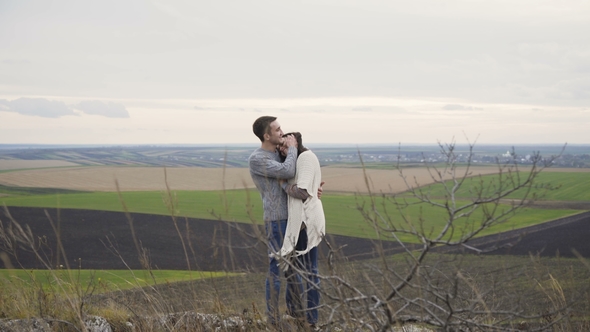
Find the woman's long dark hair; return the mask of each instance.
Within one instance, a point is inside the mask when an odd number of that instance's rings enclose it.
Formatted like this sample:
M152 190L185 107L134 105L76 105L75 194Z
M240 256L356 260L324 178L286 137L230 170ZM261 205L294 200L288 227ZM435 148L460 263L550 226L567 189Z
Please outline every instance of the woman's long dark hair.
M300 132L291 132L283 135L282 137L285 137L289 135L293 135L296 139L297 143L297 156L298 156L302 153L308 150L302 143L302 136ZM284 156L283 158L281 154L281 158L284 159Z

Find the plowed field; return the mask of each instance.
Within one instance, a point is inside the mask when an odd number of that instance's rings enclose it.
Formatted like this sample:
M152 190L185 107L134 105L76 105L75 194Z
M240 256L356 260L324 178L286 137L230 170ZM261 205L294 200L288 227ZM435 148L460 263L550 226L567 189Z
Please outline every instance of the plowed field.
M142 268L133 234L138 245L144 248L150 263L154 268L183 270L188 268L202 270L263 271L267 263L266 249L259 237L265 231L260 226L191 218L178 220L178 230L169 216L133 213L128 216L132 219L133 231L128 218L124 213L103 211L64 209L58 211L39 208L27 208L9 207L10 214L19 224L30 228L35 238L44 239L39 245L40 254L53 266L69 264L73 268L81 267L85 269L109 269ZM470 245L480 248L503 247L494 254L557 256L575 257L573 248L583 257L590 258L590 242L586 240L590 235L590 211L581 214L526 228L483 237L473 240ZM403 250L396 243L376 241L346 236L328 235L328 240L334 249L342 246L341 254L349 260L364 259L376 256L376 244L382 244L387 253L399 252ZM9 264L15 267L32 268L46 268L31 252L21 249L18 253L18 261L12 257ZM56 237L48 216L61 231L61 241L67 258L57 256L58 246ZM9 225L9 218L5 211L0 210L0 219L5 226ZM323 244L319 247L322 262L326 260L327 246ZM455 247L435 248L443 252L462 251ZM0 261L0 268L7 267L5 262Z

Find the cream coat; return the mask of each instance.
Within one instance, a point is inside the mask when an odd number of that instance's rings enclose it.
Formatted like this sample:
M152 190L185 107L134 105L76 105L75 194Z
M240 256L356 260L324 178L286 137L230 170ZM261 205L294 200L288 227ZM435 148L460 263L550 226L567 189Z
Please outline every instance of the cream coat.
M321 182L321 172L319 160L314 153L308 150L300 154L297 160L295 177L288 181L289 184L295 184L300 188L306 190L311 196L304 203L301 199L290 197L288 199L288 219L287 228L280 255L284 257L293 252L297 242L302 223L305 222L308 239L308 244L306 249L301 251L297 251L295 255L301 255L306 253L313 248L319 245L325 233L325 217L321 200L317 196L317 192Z

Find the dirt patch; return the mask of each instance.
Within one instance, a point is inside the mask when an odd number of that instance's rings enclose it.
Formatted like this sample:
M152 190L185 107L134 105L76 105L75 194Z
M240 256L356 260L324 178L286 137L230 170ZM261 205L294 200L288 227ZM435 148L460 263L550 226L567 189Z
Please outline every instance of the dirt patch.
M553 209L560 209L583 210L590 210L590 201L535 201L528 204L529 206L534 208Z
M590 243L588 239L590 236L590 212L584 212L579 214L540 224L520 229L487 236L475 239L469 242L469 245L481 249L490 249L497 248L496 250L489 252L489 254L502 255L537 255L547 257L554 257L557 255L564 257L577 257L578 254L586 258L590 258ZM474 251L452 248L442 248L438 251L447 252L452 252L461 251L469 253L475 253Z
M178 231L171 217L158 215L130 213L136 241L146 251L151 267L159 269L185 270L189 268L193 270L220 271L264 271L267 267L266 247L260 239L264 231L260 226L212 220L185 218L177 220ZM13 219L23 226L30 227L35 237L41 239L43 254L50 266L66 265L64 258L57 256L57 239L45 210L56 227L61 228L61 239L69 266L75 268L79 266L85 269L111 269L142 268L129 221L124 213L101 211L66 209L58 210L48 210L40 208L26 208L10 207L9 212ZM352 237L328 235L328 240L334 248L342 247L342 254L352 260L374 257L375 246L373 241ZM18 252L19 261L12 260L12 266L27 268L45 268L32 253L22 250ZM1 211L0 220L7 227L9 218ZM319 255L325 257L328 251L327 246L321 245ZM384 243L385 248L394 248L394 243ZM186 254L182 246L186 246Z

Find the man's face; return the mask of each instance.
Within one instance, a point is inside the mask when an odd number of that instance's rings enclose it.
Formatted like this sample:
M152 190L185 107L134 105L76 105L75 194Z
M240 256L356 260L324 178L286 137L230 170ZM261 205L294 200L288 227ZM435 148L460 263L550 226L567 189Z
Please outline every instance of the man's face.
M276 121L271 122L269 128L269 133L264 135L268 135L268 141L274 145L279 145L283 143L283 132L278 121L274 120Z

